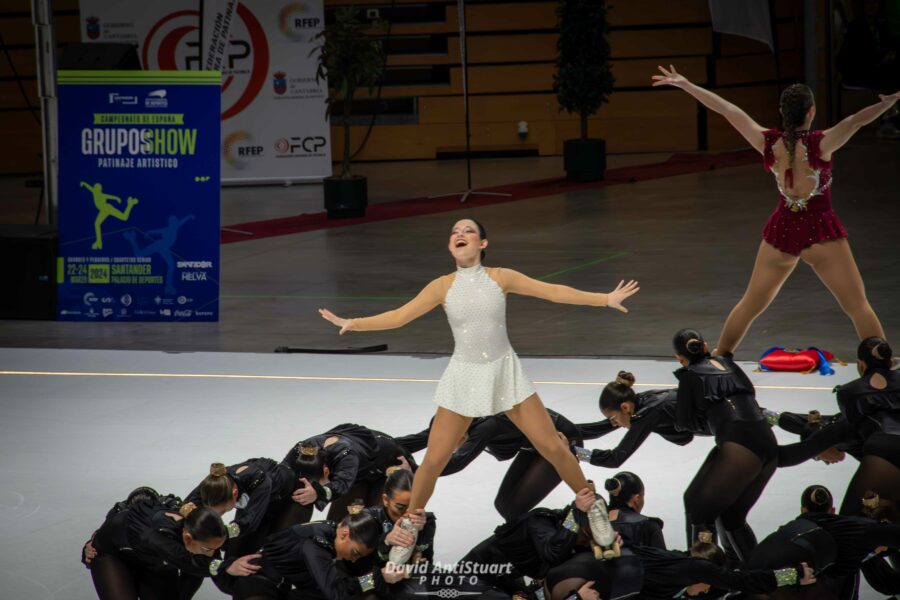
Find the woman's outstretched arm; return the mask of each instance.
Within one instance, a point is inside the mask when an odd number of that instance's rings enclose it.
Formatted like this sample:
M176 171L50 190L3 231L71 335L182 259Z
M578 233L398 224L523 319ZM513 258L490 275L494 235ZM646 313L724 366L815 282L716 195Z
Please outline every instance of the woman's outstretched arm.
M496 280L504 292L535 297L557 303L614 308L624 313L629 311L621 304L626 299L639 291L638 283L634 281L622 282L610 293L598 293L582 291L568 286L545 283L531 278L511 269L498 268L494 271Z
M696 99L707 108L722 115L750 144L753 148L762 153L765 147L764 128L754 121L745 111L710 91L696 85L687 80L683 75L677 73L672 64L668 70L661 66L658 67L662 75L653 75L653 87L668 85L682 89Z
M900 98L900 91L891 95L879 95L879 102L843 119L833 127L824 131L820 146L820 153L825 161L829 159L831 154L846 144L853 135L863 127L871 123L891 108Z
M340 336L349 331L372 331L393 329L401 327L425 314L443 302L446 292L446 286L445 277L441 277L431 282L412 300L400 308L370 317L349 319L339 317L326 309L319 309L321 316L336 326L340 327Z

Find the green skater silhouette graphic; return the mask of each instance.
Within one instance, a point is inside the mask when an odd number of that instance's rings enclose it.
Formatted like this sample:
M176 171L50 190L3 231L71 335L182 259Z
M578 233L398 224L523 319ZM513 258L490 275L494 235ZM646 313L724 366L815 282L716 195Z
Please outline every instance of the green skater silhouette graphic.
M79 184L90 191L93 196L93 201L98 213L94 223L95 235L95 241L91 247L95 250L99 250L103 248L101 225L105 221L107 217L112 216L122 221L128 221L132 208L139 202L137 198L129 196L127 199L127 204L124 212L109 203L109 200L113 200L121 205L122 201L120 197L104 193L102 186L99 182L92 186L83 181Z

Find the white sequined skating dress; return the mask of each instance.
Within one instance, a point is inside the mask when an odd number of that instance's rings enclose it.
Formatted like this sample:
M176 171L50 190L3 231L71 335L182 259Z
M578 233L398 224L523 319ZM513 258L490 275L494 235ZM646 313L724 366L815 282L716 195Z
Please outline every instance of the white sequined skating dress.
M453 335L455 344L453 355L437 386L434 402L447 409L462 415L474 417L494 415L507 410L528 398L535 391L509 341L506 326L506 294L481 265L468 268L459 268L444 301L444 306Z
M438 405L461 415L471 417L490 416L508 410L531 396L535 391L509 341L506 326L506 294L513 293L540 298L553 302L591 306L606 306L607 294L580 291L566 286L549 284L529 278L513 270L477 266L460 268L454 273L437 278L427 285L418 296L401 308L371 317L352 319L350 329L354 331L374 331L398 328L423 315L439 305L443 305L454 337L455 347L449 363L438 384L434 400Z

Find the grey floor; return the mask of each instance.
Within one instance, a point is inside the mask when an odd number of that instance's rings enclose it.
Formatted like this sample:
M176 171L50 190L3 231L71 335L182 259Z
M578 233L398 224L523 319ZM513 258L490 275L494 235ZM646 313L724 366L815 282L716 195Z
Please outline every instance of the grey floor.
M338 338L334 329L318 317L316 309L324 305L340 315L361 316L391 309L417 293L430 279L453 269L445 243L454 220L471 214L485 224L489 233L488 264L514 268L534 277L591 290L608 291L622 278L639 278L643 290L630 301L631 315L512 298L509 308L510 334L519 353L531 356L668 356L670 335L681 326L697 326L713 340L747 282L764 223L776 201L774 181L758 164L490 206L473 201L458 211L230 244L222 247L221 322L213 324L69 323L0 321L0 346L26 345L35 347L268 352L281 345L328 349L386 343L392 353L447 353L452 340L440 309L401 330ZM900 215L897 180L900 163L900 143L863 136L837 155L833 189L834 203L845 224L871 300L890 336L897 333L900 300L898 230ZM833 298L804 264L799 266L769 310L754 324L738 355L751 360L773 345L820 346L847 357L854 352L855 331ZM458 189L464 179L464 164L460 160L359 165L358 171L369 175L374 203ZM286 188L227 188L223 194L223 223L231 224L321 210L319 186L295 186ZM475 183L485 186L561 175L559 157L474 161ZM22 218L24 191L20 190L0 210L8 219ZM611 157L611 166L658 161L666 155Z
M434 412L431 396L447 357L367 356L341 358L319 355L67 350L0 348L0 598L31 600L81 600L95 597L88 572L79 563L80 548L111 505L139 485L151 485L162 491L186 495L215 460L231 464L255 455L279 458L300 439L345 421L355 421L397 435L419 431ZM600 419L595 400L603 385L621 368L635 372L640 389L673 385L675 361L541 358L522 361L546 405L581 423ZM436 559L451 564L492 531L501 520L493 508L494 495L507 466L484 454L459 474L441 479L429 507L437 516ZM663 518L669 547L684 547L681 493L711 447L711 440L702 438L678 448L653 435L624 467L642 476L647 488L645 513ZM758 534L765 535L798 514L800 492L813 482L828 485L839 502L857 464L851 458L832 467L814 461L776 473L748 519ZM835 410L831 387L855 377L851 367L838 368L836 376L756 373L747 365L762 405L779 411ZM570 503L572 494L560 485L543 504L552 507ZM225 597L207 582L196 597L201 600ZM609 477L614 471L587 466L585 471L594 481ZM588 447L611 447L622 435L614 433ZM880 597L865 586L861 598L871 600ZM780 443L794 442L791 435L777 430Z

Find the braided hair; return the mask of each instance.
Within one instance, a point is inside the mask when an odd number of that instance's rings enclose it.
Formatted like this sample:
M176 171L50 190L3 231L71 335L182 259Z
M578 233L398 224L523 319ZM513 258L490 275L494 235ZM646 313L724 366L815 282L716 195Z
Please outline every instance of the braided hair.
M780 97L780 111L784 133L783 141L788 154L789 165L793 165L798 131L804 124L809 110L814 104L814 96L812 91L807 85L798 83L788 86L782 93Z

